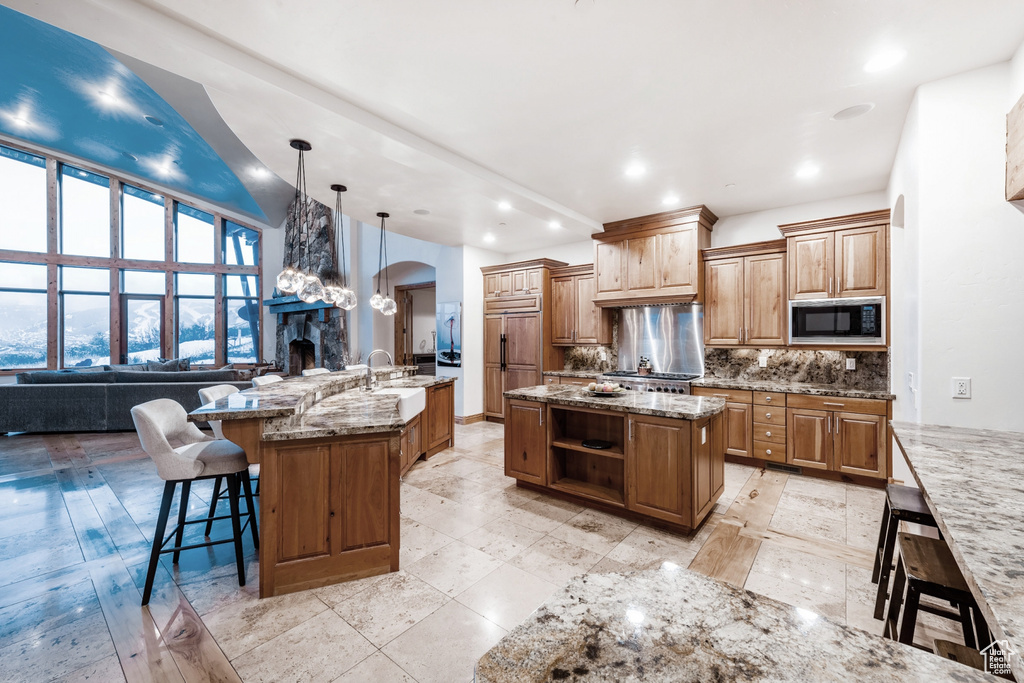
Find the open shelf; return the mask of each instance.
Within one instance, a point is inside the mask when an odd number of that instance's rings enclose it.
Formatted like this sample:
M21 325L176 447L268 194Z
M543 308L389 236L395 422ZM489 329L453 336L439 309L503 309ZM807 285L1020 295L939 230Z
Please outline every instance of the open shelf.
M624 502L622 491L598 484L567 477L563 477L550 485L551 488L605 502L623 506Z
M586 453L603 457L618 459L624 459L624 455L622 447L618 445L614 445L608 449L595 449L586 447L582 445L583 439L576 439L564 437L560 437L552 442L552 446L558 448Z

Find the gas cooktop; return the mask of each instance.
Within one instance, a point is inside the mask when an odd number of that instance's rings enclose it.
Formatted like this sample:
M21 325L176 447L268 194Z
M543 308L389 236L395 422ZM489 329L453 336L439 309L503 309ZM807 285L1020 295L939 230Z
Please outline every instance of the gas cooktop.
M603 373L603 376L612 377L620 377L636 379L645 379L665 381L689 381L698 378L700 375L680 373L650 373L646 375L641 375L636 372L620 370L622 371L614 371Z

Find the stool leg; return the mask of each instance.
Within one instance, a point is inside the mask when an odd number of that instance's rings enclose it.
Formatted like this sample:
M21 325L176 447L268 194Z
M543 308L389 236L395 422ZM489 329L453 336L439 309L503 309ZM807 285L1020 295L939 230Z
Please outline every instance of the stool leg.
M920 597L920 593L915 584L912 582L908 584L905 605L903 611L903 617L901 626L899 630L899 642L909 645L913 645L913 640L916 627L916 622Z
M892 516L888 500L885 500L883 515L880 527L873 568L871 581L875 584L879 583L880 572L881 568L881 557L885 542L888 536L888 532L889 526L892 522Z
M143 606L147 605L150 598L155 576L155 572L158 564L161 546L166 530L166 526L176 487L176 482L166 481L152 547L151 555L147 573L142 601Z
M903 600L906 577L905 569L902 559L900 555L892 588L889 598L889 607L883 634L890 639L897 640L897 628L900 610Z
M256 482L255 493L254 491L254 496L259 497L260 493L260 478L258 474L255 478Z
M229 495L236 561L239 579L239 586L245 586L245 575L244 560L242 548L242 536L240 520L238 495L239 493L239 477L248 475L231 474L233 475L227 475L227 483Z
M964 643L968 648L977 649L976 644L974 625L971 614L972 609L970 605L962 600L958 605L963 633Z
M873 615L875 619L883 619L885 601L888 592L893 556L899 529L899 520L889 514L886 534L883 544L883 548L879 564L878 589L876 596L875 609Z
M246 470L240 476L246 499L252 538L255 549L259 549L259 541L257 523L257 516L253 493L250 479Z
M183 544L183 539L188 509L188 501L190 494L191 481L187 480L182 482L182 488L181 497L179 503L178 526L176 532L175 547L178 548ZM180 550L175 549L172 560L172 564L178 564L180 554Z
M215 480L212 498L208 517L209 517L205 530L205 536L209 538L212 531L213 519L215 515L221 488L222 480L222 476L217 476Z

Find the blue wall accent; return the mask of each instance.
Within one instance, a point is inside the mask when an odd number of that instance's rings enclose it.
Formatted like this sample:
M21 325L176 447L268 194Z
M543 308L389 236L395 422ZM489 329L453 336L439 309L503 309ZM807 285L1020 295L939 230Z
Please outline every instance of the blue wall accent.
M216 205L265 220L265 214L235 174L196 131L146 83L100 45L0 5L0 133L90 161L208 201Z

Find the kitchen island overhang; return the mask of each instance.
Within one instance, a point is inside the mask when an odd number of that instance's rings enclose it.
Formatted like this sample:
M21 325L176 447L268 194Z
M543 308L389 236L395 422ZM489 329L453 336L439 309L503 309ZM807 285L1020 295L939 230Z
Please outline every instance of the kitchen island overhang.
M596 397L580 386L546 385L505 391L505 474L516 479L518 485L614 514L683 533L696 529L708 516L724 490L723 399L629 391L613 397Z

